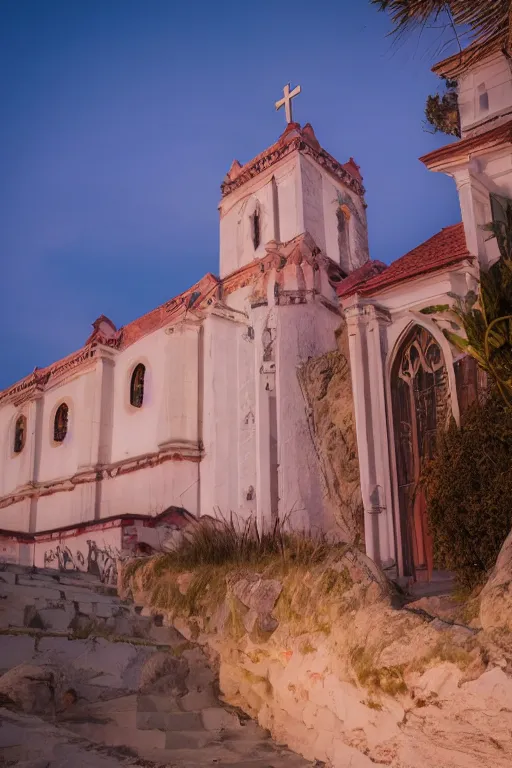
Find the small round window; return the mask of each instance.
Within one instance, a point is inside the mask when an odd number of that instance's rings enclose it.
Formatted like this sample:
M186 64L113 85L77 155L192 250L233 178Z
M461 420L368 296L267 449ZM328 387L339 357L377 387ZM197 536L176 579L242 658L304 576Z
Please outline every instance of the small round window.
M25 445L26 440L27 422L25 415L20 415L17 419L15 424L14 443L14 453L18 454L21 453Z
M54 441L59 443L63 442L67 434L68 428L69 409L66 403L62 403L57 409L54 420Z
M130 386L130 404L135 407L138 408L142 407L144 396L144 392L145 366L140 362L135 368L132 375Z

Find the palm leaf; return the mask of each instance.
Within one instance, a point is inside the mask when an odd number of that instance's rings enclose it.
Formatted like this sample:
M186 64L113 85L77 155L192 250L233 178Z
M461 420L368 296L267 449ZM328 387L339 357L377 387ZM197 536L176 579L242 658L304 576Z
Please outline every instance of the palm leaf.
M510 0L369 0L381 11L388 12L391 18L395 33L405 32L423 26L429 22L438 20L440 16L446 15L448 23L454 22L455 28L469 28L476 44L482 44L486 43L496 36L508 35L510 22Z

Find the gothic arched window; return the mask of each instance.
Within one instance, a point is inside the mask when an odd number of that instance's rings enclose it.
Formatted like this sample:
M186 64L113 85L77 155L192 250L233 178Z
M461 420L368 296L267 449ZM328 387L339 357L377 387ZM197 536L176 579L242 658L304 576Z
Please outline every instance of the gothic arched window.
M21 453L24 447L26 439L26 431L27 423L25 415L20 415L17 419L15 424L14 445L14 453Z
M69 409L66 403L62 403L57 409L54 420L54 441L59 443L63 442L67 434L68 428L68 421Z
M142 406L144 397L144 390L145 366L140 362L135 368L131 377L130 392L130 404L135 407L139 408Z

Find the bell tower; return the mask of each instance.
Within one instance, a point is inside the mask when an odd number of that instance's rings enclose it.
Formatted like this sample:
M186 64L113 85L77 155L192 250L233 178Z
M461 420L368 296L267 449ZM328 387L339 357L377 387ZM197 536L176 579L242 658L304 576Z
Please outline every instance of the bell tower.
M223 278L264 256L266 244L272 241L285 244L300 235L308 233L318 248L330 259L339 265L345 276L369 260L366 209L362 179L359 168L353 159L342 165L321 147L310 124L302 126L295 122L289 122L278 141L243 166L235 159L221 186L220 219L220 277ZM275 104L286 104L297 90L287 94L285 88L285 98Z

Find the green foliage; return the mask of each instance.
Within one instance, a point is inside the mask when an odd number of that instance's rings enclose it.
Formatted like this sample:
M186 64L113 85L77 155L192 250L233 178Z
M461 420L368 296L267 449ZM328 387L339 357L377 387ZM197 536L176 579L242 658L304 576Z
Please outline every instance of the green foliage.
M443 333L456 348L474 358L479 366L485 371L494 382L508 407L512 409L512 203L506 200L500 201L494 198L493 203L496 207L494 221L483 228L497 239L501 258L487 271L481 270L479 295L471 291L463 297L450 294L456 303L448 310L464 330L465 336L443 329ZM425 314L441 314L446 312L447 307L439 305L425 308L421 311Z
M427 121L432 128L434 133L440 132L460 138L461 134L460 116L458 105L458 97L456 89L456 82L447 80L446 83L446 92L442 94L438 93L433 95L428 95L425 110L425 116Z
M512 446L512 414L500 397L493 393L484 404L471 407L460 429L453 421L446 432L439 435L437 452L434 458L425 468L422 480L426 493L429 522L434 541L434 553L437 566L455 572L461 585L470 589L485 579L489 569L494 565L502 545L512 526L512 475L511 468Z

